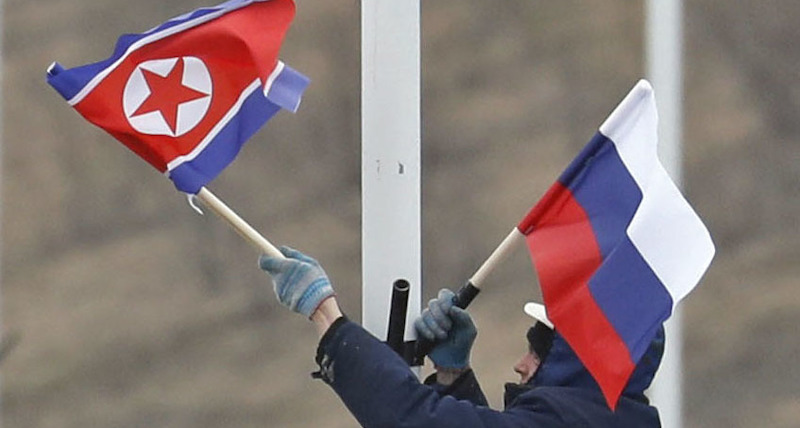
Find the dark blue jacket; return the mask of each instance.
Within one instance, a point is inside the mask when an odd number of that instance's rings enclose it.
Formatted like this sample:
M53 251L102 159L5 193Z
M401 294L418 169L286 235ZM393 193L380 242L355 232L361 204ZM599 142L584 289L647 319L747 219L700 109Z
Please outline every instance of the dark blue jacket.
M650 428L661 427L656 409L648 404L643 392L649 385L659 364L663 347L663 331L659 331L659 336L637 367L614 412L608 408L598 386L560 335L555 335L550 353L529 385L514 389L504 411L493 410L484 405L476 405L472 397L456 397L442 394L437 388L422 384L401 358L392 350L358 325L341 318L329 330L321 340L316 359L320 366L320 377L330 385L364 428L420 427L455 428L490 427L494 428L515 427L577 427ZM481 391L473 377L466 382L475 382L475 388L466 390Z

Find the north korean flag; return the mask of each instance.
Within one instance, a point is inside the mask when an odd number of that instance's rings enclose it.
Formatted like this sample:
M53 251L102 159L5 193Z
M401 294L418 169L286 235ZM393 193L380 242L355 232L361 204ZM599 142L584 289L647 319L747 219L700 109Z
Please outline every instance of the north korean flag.
M295 12L294 0L232 0L214 7L200 9L173 19L145 33L120 36L111 58L68 70L54 62L47 71L47 81L86 119L105 130L160 171L167 174L179 190L194 194L215 177L235 158L244 143L281 108L295 112L299 106L302 94L309 82L307 78L278 60L279 51Z

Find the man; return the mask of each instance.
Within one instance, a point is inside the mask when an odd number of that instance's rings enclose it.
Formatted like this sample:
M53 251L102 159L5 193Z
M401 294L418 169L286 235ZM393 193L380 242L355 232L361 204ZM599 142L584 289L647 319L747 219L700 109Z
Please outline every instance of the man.
M330 385L362 426L367 428L416 427L532 427L589 427L640 428L661 427L656 409L648 404L644 391L650 384L660 361L663 350L663 330L661 330L636 368L614 411L608 408L597 384L559 333L537 323L529 333L530 350L515 367L521 376L521 384L507 385L505 410L501 411L490 409L469 366L469 353L477 331L469 315L452 304L452 293L444 289L414 324L420 334L438 341L430 356L438 370L425 384L421 383L396 353L358 325L346 319L339 308L329 279L317 261L293 249L280 247L285 259L262 256L259 265L272 276L276 295L282 304L310 318L314 323L321 338L316 358L321 370L315 375Z

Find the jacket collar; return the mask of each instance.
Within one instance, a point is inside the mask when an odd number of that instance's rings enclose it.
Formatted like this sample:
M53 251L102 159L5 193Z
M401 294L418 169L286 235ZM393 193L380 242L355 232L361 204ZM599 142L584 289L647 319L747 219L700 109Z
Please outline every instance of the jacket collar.
M534 376L527 385L516 385L531 388L542 386L564 386L594 389L600 392L599 386L563 337L556 330L553 340L551 349L547 357L542 363ZM648 402L643 393L650 385L660 364L664 349L664 332L663 327L659 326L655 337L634 370L624 390L622 395L640 401ZM512 387L511 390L515 397L520 394L521 388ZM508 386L505 393L509 393Z

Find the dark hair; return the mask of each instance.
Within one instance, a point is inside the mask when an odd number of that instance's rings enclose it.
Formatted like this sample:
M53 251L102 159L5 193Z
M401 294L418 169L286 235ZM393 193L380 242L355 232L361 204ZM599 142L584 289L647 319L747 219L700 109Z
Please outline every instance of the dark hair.
M551 348L555 331L551 329L543 323L537 321L533 326L529 328L526 335L529 345L529 350L537 355L540 361L544 362Z

